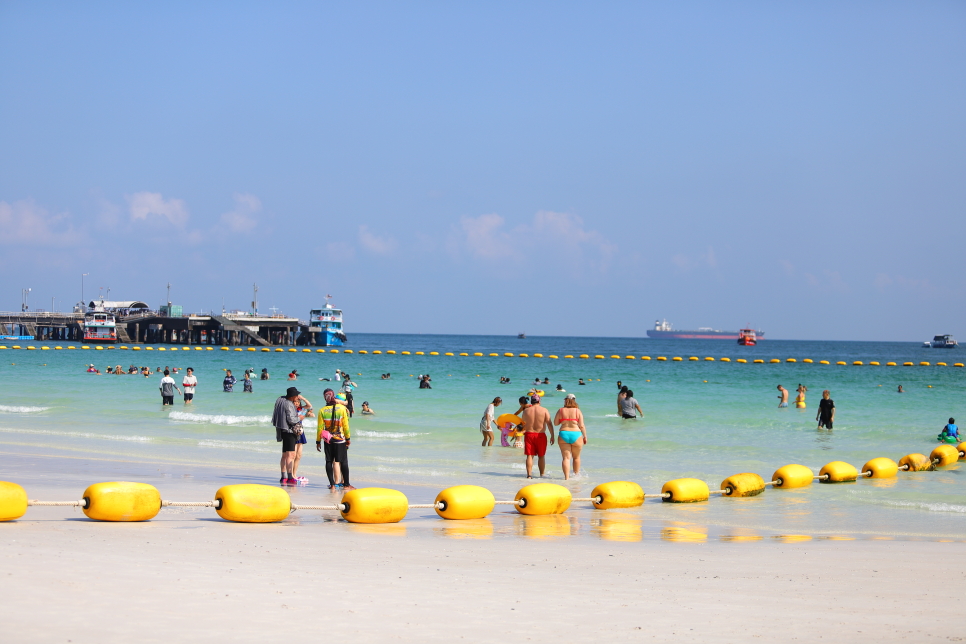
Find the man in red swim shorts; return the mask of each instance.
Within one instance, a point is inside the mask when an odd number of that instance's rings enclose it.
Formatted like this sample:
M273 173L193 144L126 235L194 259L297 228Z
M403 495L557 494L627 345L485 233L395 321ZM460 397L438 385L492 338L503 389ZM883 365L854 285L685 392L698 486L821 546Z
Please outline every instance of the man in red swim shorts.
M545 467L545 455L547 447L547 436L545 431L549 431L549 444L554 445L554 429L549 412L540 403L540 398L537 394L530 397L531 406L523 411L521 415L523 423L525 447L527 479L532 479L533 456L537 456L540 476L544 477Z

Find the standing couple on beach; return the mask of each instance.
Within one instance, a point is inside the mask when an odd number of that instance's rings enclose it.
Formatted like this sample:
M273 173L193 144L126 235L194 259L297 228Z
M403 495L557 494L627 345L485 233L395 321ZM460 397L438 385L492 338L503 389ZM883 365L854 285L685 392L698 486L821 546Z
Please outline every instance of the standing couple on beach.
M355 489L349 482L347 451L351 443L348 412L346 408L346 398L343 393L335 394L331 388L323 392L326 404L317 414L317 450L325 453L328 488L333 491L340 487L348 490ZM282 443L281 472L280 485L297 485L296 472L302 444L307 443L296 405L302 394L296 387L289 387L285 395L276 400L272 421L275 428L277 441Z

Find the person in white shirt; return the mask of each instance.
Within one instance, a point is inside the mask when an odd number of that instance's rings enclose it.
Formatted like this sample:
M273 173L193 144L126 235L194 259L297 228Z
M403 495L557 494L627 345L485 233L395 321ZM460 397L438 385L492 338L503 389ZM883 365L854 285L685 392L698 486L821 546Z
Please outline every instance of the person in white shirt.
M495 408L502 404L502 398L496 397L486 408L480 423L480 430L483 435L482 446L492 446L493 439L494 435L490 425L496 426L495 413Z
M186 371L186 374L183 379L184 394L183 395L185 404L191 404L198 381L194 374L193 368L188 367Z

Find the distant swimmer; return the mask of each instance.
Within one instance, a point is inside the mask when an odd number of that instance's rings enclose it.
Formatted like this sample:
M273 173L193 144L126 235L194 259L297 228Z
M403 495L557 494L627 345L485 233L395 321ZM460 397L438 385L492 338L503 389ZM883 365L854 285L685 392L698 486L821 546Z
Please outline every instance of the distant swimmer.
M897 393L904 393L903 387L900 383L900 385L898 385Z
M799 384L797 391L797 396L795 402L797 408L806 408L805 395L808 389L803 384Z
M183 395L185 404L192 404L193 399L198 381L194 374L193 368L189 367L186 372L186 374L183 378L182 384L184 388L184 393Z
M557 411L553 421L554 425L559 425L558 438L558 444L562 458L562 468L565 480L569 480L572 471L575 476L580 474L581 458L582 447L587 444L587 436L582 413L578 405L574 394L568 394L564 401L564 406Z
M492 446L494 436L492 427L499 428L496 422L495 412L495 408L502 404L502 398L496 397L487 405L480 423L480 430L483 435L481 447Z
M554 445L554 429L549 412L540 405L540 397L536 395L530 397L530 407L523 411L522 417L523 423L527 478L532 480L533 456L538 457L538 466L541 478L545 473L545 456L548 442L546 432L549 431L549 444Z
M181 390L176 385L174 379L170 377L170 373L168 369L165 369L163 378L161 379L159 389L161 393L163 406L173 405L174 390L177 390L181 395Z
M627 389L626 394L620 402L619 409L622 419L636 419L638 416L643 417L643 412L638 402L634 397L633 390Z
M829 430L833 429L833 425L835 414L835 407L834 402L830 397L830 390L824 390L819 404L819 408L816 419L818 422L818 429L824 428Z
M955 418L949 417L947 426L945 425L941 433L936 437L939 442L959 442L958 426L955 423Z
M564 392L566 391L562 386L561 384L557 384L556 387L556 391L560 392Z
M293 369L288 375L288 376L287 380L292 381L297 380L298 376L297 371L297 369Z
M432 389L430 384L428 374L421 377L419 384L419 389Z
M361 415L375 415L375 412L371 408L368 401L363 401L361 409Z
M391 377L389 373L386 373L381 375L381 379L383 380L387 380Z
M541 384L549 385L550 383L548 376L547 378L546 376Z
M584 385L586 384L582 378L580 378L578 382L578 385Z
M261 371L260 378L262 380L269 380L270 378L269 372L268 372L267 368L263 368Z
M788 407L788 400L789 394L788 390L781 385L778 385L777 388L780 392L779 398L780 402L778 406L779 408L783 408Z
M245 376L243 383L243 393L253 393L253 384L252 377L253 373L246 371Z

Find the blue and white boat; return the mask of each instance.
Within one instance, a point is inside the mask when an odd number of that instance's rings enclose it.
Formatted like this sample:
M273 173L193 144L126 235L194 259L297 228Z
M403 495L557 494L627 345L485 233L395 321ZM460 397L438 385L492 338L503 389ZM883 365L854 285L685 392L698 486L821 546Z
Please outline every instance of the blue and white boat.
M332 297L327 295L325 308L319 309L310 310L309 329L310 337L314 335L314 342L316 346L343 346L347 341L343 328L343 311L335 308L327 301Z

